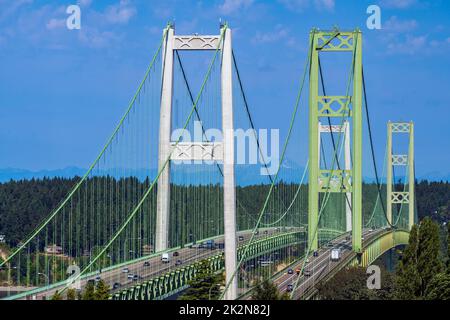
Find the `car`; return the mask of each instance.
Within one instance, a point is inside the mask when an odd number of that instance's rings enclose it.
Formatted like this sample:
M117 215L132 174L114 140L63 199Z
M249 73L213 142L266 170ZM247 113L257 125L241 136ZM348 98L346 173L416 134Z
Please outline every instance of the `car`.
M310 262L309 258L306 258L306 263L309 263Z
M265 230L264 233L266 236L268 234L268 230Z
M293 271L290 267L288 270L288 274L293 274Z
M99 282L101 279L100 275L99 277L98 275L95 279L95 282Z
M161 257L161 261L164 263L169 263L170 261L170 257L168 253L163 253Z
M149 267L150 266L150 262L146 261L145 261L143 266L145 267Z
M122 285L120 283L116 282L113 284L113 289L117 289Z
M129 273L129 269L127 268L123 268L122 271L122 273Z
M314 257L318 257L319 253L318 255L318 251L314 251L313 254Z
M244 237L243 236L239 236L238 240L239 238L239 241L244 241Z
M134 275L132 274L128 274L127 277L129 279L134 279Z
M299 268L296 269L296 274L299 275L301 271L301 269Z
M339 261L340 259L341 254L341 250L339 249L332 249L331 252L331 260L334 261Z
M293 285L291 284L290 283L287 287L286 291L288 292L292 292L293 290Z
M311 276L311 270L307 269L306 268L303 273L305 277L307 277Z
M207 240L205 243L207 249L214 250L216 248L214 240L210 239L211 240Z
M177 260L175 264L177 266L181 265L182 264L182 260Z
M179 252L175 251L173 254L174 258L175 257L179 256Z
M259 231L257 229L255 232L254 230L254 235L259 235Z
M374 231L375 230L371 228L371 230L370 228L368 232L370 233Z
M135 274L133 277L133 280L136 281L141 278L139 275Z

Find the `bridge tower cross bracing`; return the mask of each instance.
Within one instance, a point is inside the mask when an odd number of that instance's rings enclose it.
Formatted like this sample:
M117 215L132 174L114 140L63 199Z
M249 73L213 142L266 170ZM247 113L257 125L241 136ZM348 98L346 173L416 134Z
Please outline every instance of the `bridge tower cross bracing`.
M318 246L319 193L332 192L350 194L352 214L352 245L354 251L360 253L362 249L362 35L360 31L342 32L337 30L329 31L323 31L313 30L310 35L312 46L310 69L309 108L309 157L310 161L308 205L308 242L311 250L316 250ZM321 170L317 146L319 146L319 120L326 117L337 118L352 117L352 168ZM354 52L353 71L353 96L319 96L319 52L344 52ZM335 185L332 181L341 181L341 185Z
M344 134L344 170L351 171L351 152L350 145L351 141L350 136L350 126L349 121L344 121L344 125L324 125L319 122L319 127L318 152L318 161L320 164L320 156L321 142L320 135L323 133L328 133L332 134L335 133L339 133ZM346 220L346 231L349 232L352 230L352 223L351 202L352 196L351 192L347 192L345 196L346 198L345 204Z
M395 204L408 204L408 228L410 230L415 222L415 182L414 159L414 122L393 122L389 121L387 127L387 147L388 151L387 162L387 216L389 223L393 224L392 213L392 206ZM408 191L392 191L393 179L393 172L394 166L407 166L408 182ZM408 154L393 154L393 134L403 134L409 134L408 150Z
M167 34L163 52L163 69L160 125L159 158L159 170L161 170L170 155L170 160L216 161L223 161L224 235L225 249L225 261L226 283L230 283L223 299L232 300L237 299L237 277L233 276L237 266L236 219L235 175L234 164L234 131L232 77L232 30L225 26L221 28L220 35L174 35L174 26L168 26ZM221 50L221 88L222 110L222 124L223 140L219 142L184 142L174 143L171 139L171 118L173 86L173 59L175 50L217 50ZM169 246L168 240L169 228L170 198L170 161L162 172L158 181L156 238L155 247L156 252L167 250Z

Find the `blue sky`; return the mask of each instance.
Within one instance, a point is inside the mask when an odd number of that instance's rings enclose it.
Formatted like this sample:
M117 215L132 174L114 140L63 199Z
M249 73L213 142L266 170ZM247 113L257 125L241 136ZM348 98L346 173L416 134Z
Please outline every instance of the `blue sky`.
M329 29L335 25L349 30L359 26L364 34L364 63L377 150L381 162L386 135L386 121L391 120L413 120L416 124L416 168L418 176L434 172L444 175L450 174L450 132L448 128L450 117L450 2L443 0L282 0L266 1L258 0L176 1L116 0L112 1L82 0L78 1L0 0L0 168L10 167L34 170L63 168L69 166L87 167L94 158L119 119L142 77L151 56L156 49L166 22L174 19L177 33L184 34L199 33L214 34L218 33L219 19L227 20L233 31L234 46L257 126L264 128L286 128L290 116L305 58L309 31L314 27ZM82 11L82 30L68 30L65 26L67 5L79 3ZM366 29L367 7L374 3L381 7L382 30Z

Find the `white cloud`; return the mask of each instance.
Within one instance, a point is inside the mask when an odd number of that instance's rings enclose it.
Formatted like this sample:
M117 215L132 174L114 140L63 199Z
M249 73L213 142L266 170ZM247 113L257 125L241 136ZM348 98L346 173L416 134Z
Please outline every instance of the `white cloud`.
M388 53L393 54L395 53L400 54L407 54L412 55L425 50L426 52L427 38L429 38L425 35L419 36L414 36L408 35L405 41L398 41L388 44Z
M25 5L32 4L33 0L16 0L14 1L0 0L0 8L1 6L0 15L0 21L1 21L12 15L17 12L20 8L21 7Z
M433 51L440 51L438 52L444 51L450 48L450 37L447 38L443 40L434 40L430 41L430 45L433 49Z
M288 9L294 11L301 12L313 6L319 11L333 11L335 7L335 0L277 0L282 4Z
M253 4L254 0L224 0L223 4L219 6L219 9L220 13L227 15L234 13L239 10L245 8L247 8Z
M382 7L387 8L402 9L406 9L416 4L417 4L417 0L382 0L380 4L381 4Z
M52 30L60 28L64 28L66 25L66 20L64 19L58 19L52 18L47 22L46 27L48 30Z
M287 9L294 11L302 11L308 7L309 7L310 3L310 1L308 0L279 0L280 3L284 5Z
M397 16L391 16L383 25L383 29L387 31L397 33L410 32L417 28L418 24L416 20L401 20L396 17Z
M289 30L281 25L277 25L274 31L263 33L259 32L253 37L252 42L257 44L275 42L283 39L287 39L289 36Z
M324 9L330 11L334 10L335 4L335 0L315 0L314 2L317 9L322 10L320 9Z
M107 47L111 45L113 41L121 40L114 32L108 31L100 31L94 28L83 27L80 31L79 36L79 40L85 45L89 47L99 49Z
M82 7L89 7L91 5L92 1L93 0L78 0L78 4Z
M104 14L105 19L110 23L115 24L126 24L132 17L136 15L137 11L135 7L130 5L129 0L121 0L118 4L112 5L107 8Z

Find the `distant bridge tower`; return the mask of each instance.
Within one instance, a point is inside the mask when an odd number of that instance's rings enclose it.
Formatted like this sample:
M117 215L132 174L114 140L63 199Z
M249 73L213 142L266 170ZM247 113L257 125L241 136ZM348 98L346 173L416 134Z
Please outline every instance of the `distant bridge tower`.
M387 183L387 218L390 223L394 223L392 217L392 205L397 204L408 204L408 228L411 229L415 221L415 197L415 183L414 160L414 122L390 122L389 120L387 127L388 132L387 133ZM408 191L396 192L392 192L393 178L393 172L394 166L407 166L408 184ZM393 139L393 133L398 134L405 133L409 135L408 154L393 154L393 149L392 145Z
M351 172L351 166L350 133L350 125L348 121L344 121L344 125L329 125L327 124L323 125L319 122L318 155L318 161L320 164L320 158L321 142L320 135L323 133L329 133L331 134L336 133L340 133L344 135L344 168L347 172ZM350 191L345 194L346 230L348 232L352 230L352 218L351 207L352 195ZM319 178L319 187L323 183L327 183ZM338 183L342 183L339 180Z
M234 157L233 102L232 83L232 34L230 29L225 26L221 28L221 35L197 35L179 36L175 35L173 26L168 26L167 33L163 49L163 76L160 119L159 146L159 171L163 168L169 156L171 160L194 160L223 161L223 181L225 254L226 281L230 284L224 297L227 301L237 298L237 277L233 277L237 265L236 242L236 209L235 186ZM218 47L222 51L221 74L222 122L223 141L211 143L203 142L181 142L176 145L171 139L173 80L173 63L175 50L216 50ZM170 163L168 163L159 177L157 195L157 214L155 252L168 250L169 219L170 205ZM229 282L232 276L234 281Z
M309 176L308 217L308 242L311 249L315 251L318 247L319 193L331 192L351 194L352 208L352 245L354 251L360 253L362 249L362 125L362 33L358 30L351 32L342 32L338 30L328 31L313 30L310 35L310 43L312 43L309 97L309 159L310 163ZM352 117L352 160L353 166L351 170L345 169L321 170L317 148L319 144L319 119L327 117L341 120ZM319 52L353 52L353 91L352 96L319 96ZM332 183L339 180L340 184Z

